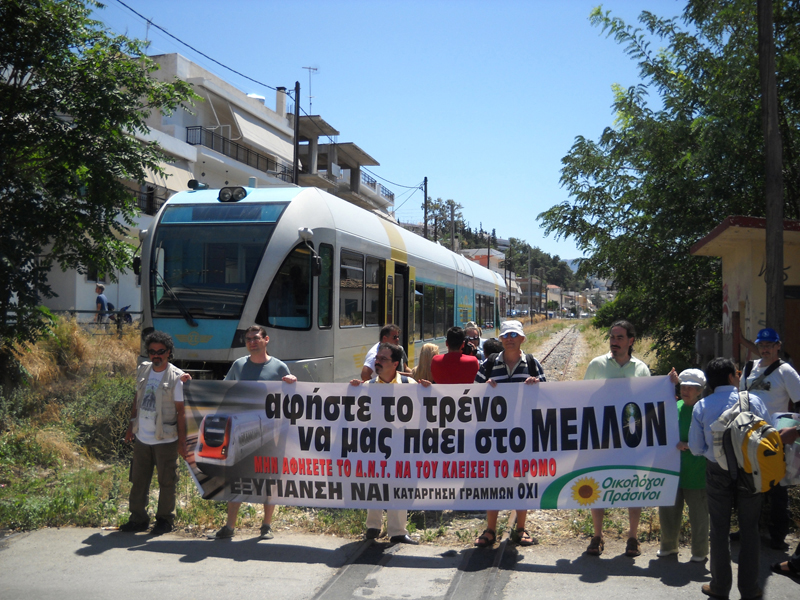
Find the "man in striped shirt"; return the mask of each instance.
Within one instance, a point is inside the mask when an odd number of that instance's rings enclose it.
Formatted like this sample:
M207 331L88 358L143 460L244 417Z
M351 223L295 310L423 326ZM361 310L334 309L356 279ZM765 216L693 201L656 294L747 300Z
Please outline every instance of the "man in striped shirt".
M497 355L493 355L486 358L475 378L475 383L487 383L494 388L499 383L518 383L533 384L547 381L542 366L533 356L524 354L520 348L526 339L521 322L514 320L502 322L500 336L503 346L503 351ZM509 534L512 542L525 546L533 545L533 541L529 533L525 529L527 510L516 510L516 528ZM491 510L487 512L487 528L475 541L476 547L490 547L496 542L496 527L499 511Z

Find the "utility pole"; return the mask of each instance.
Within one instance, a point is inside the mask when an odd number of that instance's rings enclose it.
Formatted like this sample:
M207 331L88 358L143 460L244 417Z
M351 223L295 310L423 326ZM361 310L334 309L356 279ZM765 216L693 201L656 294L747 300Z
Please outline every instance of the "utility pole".
M456 252L455 237L455 227L454 218L455 204L454 202L450 204L450 227L451 247L451 251Z
M773 35L773 0L757 0L758 40L759 67L761 84L761 98L762 120L765 142L766 256L765 282L766 286L766 325L776 330L783 340L785 323L785 307L783 273L783 214L782 145L778 117L778 100L777 96L775 50ZM733 354L738 359L740 350L734 347Z
M294 132L294 137L293 144L294 148L293 169L293 178L292 182L296 185L298 185L299 173L299 117L300 95L300 86L299 81L296 81L295 88Z
M532 285L531 262L531 249L528 245L528 307L529 321L532 326L533 322L532 297Z
M313 114L312 111L312 100L313 96L311 94L311 77L312 73L316 73L319 69L312 67L301 67L304 69L308 70L309 80L309 115Z
M424 189L424 238L428 240L428 178L424 176L424 183L423 181Z

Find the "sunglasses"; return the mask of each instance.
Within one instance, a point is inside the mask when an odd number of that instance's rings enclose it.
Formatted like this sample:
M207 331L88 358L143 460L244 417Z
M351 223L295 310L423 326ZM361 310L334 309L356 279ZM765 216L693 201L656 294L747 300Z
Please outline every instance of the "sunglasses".
M148 349L148 355L162 356L169 351L166 349L162 349L156 350Z
M246 337L245 339L246 343L251 343L261 341L259 340L264 339L260 337L262 336L259 336L255 337Z
M515 332L510 332L500 336L502 338L511 338L513 339L521 336L519 334Z
M471 337L468 336L466 339L469 340L478 340L480 339L479 336Z

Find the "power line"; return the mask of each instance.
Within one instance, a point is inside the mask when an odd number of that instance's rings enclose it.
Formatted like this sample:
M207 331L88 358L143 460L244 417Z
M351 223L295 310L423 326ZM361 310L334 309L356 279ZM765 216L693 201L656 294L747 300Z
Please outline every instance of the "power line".
M180 39L134 9L121 0L116 1L142 19L148 24L158 29L179 43L195 52L223 68L252 82L272 90L277 91L276 87L266 84L248 76L220 62Z
M248 76L224 64L201 51L167 31L167 30L143 15L121 0L115 0L121 5L136 15L147 23L147 24L156 28L179 43L223 68L239 76L256 84L277 92L277 88ZM418 189L420 185L414 186L407 186L393 182L371 171L365 167L361 168L371 175L388 183L397 187L409 189ZM321 134L327 137L332 144L337 144L330 135L325 134L321 127L313 120L310 121L319 129ZM317 72L317 68L303 67L305 69L309 69L309 102L311 101L310 90L310 78L312 70ZM312 116L300 106L298 106L299 110L307 116ZM292 98L292 94L287 91L286 95L291 98L297 103L297 98ZM344 149L340 149L342 153L352 159Z

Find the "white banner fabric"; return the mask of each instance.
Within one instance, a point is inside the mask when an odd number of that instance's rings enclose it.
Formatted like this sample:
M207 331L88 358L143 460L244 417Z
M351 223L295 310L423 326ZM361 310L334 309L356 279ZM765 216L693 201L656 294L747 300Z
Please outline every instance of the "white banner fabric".
M203 496L207 499L321 507L485 510L490 509L555 509L673 505L679 481L678 421L674 388L666 376L535 384L466 385L370 384L361 385L266 382L188 382L185 387L189 465Z

